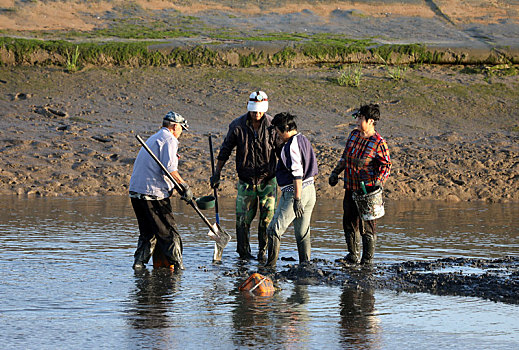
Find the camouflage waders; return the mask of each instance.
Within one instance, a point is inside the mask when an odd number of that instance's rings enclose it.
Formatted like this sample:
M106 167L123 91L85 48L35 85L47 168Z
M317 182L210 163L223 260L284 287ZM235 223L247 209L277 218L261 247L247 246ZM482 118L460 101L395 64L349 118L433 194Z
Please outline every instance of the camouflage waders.
M277 180L274 178L267 182L259 185L252 185L240 180L238 184L238 190L236 202L236 223L237 251L241 259L248 259L253 258L250 246L250 226L259 208L258 243L258 260L265 260L268 240L266 229L273 217L276 205L277 185Z

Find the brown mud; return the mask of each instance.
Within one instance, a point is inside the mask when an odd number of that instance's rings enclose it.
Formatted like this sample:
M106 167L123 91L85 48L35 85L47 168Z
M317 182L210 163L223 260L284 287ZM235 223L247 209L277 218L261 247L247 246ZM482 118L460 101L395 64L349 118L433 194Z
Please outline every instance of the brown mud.
M405 72L402 82L390 79L384 66L364 65L360 88L337 85L338 69L333 67L283 68L247 68L186 67L87 69L72 75L56 68L21 67L0 69L0 194L27 196L65 196L126 195L133 162L139 148L135 135L149 136L159 128L163 115L171 109L188 118L191 129L181 136L180 171L198 196L209 195L210 160L207 134L216 135L215 148L220 146L230 121L245 112L249 93L258 89L266 90L270 101L269 114L290 111L299 116L299 130L309 137L316 151L320 173L316 179L318 197L342 197L341 186L329 187L327 178L341 154L344 143L354 123L349 113L362 103L375 102L381 105L381 119L376 128L388 142L393 163L392 173L384 189L386 199L418 199L507 202L519 200L519 105L517 76L488 76L482 73L466 72L466 66L418 66ZM232 158L224 169L220 194L233 197L237 180Z
M183 114L193 127L181 139L181 171L199 196L210 194L207 133L216 135L215 148L221 143L230 121L244 112L249 91L264 89L270 97L270 114L289 110L299 116L298 128L311 139L316 150L320 168L317 184L318 196L341 197L341 187L328 187L327 177L339 157L346 138L353 125L349 112L363 103L374 102L381 104L382 117L377 129L388 142L394 166L384 194L389 199L421 199L506 202L519 200L519 81L516 74L506 76L483 67L416 65L400 72L401 80L390 79L389 66L364 64L359 88L337 85L340 67L324 66L254 68L210 67L209 66L143 68L85 67L77 73L66 73L59 67L0 67L0 194L30 196L126 195L133 161L138 150L135 134L148 136L158 128L162 116L171 109ZM168 46L208 44L206 34L225 28L236 35L250 37L273 33L340 34L359 39L374 38L381 43L418 43L451 49L462 47L488 55L494 48L519 48L519 6L513 1L477 1L463 2L447 0L423 1L284 1L251 3L243 1L118 1L54 1L36 2L0 0L0 29L3 35L65 38L68 31L90 31L117 26L175 24L170 28L198 32L196 37L170 39ZM221 195L232 196L235 191L236 174L231 160L224 170ZM280 43L226 39L214 44L264 49Z

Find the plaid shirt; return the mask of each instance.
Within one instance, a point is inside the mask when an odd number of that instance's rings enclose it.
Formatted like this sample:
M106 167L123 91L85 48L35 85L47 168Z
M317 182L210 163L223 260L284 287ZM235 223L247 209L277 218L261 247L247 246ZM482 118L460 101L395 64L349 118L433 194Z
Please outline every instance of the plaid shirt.
M391 167L391 161L388 148L386 142L378 132L368 138L361 137L359 130L355 129L351 133L347 141L341 160L345 162L344 179L344 189L356 191L360 189L360 182L363 180L366 186L374 185L377 180L384 183L389 176Z

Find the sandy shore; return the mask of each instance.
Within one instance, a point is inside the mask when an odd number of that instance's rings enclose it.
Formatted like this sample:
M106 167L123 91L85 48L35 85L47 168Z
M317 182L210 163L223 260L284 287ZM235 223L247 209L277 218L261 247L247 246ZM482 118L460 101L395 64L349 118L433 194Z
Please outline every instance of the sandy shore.
M0 195L57 196L123 195L127 193L133 162L139 148L135 135L149 136L159 128L162 117L168 110L175 110L187 118L192 129L181 138L181 173L189 182L198 196L210 194L209 182L210 166L207 134L215 134L215 147L221 144L230 121L245 112L249 92L261 88L269 94L271 114L289 110L299 116L299 129L310 138L317 152L320 173L316 181L318 196L342 196L342 189L328 187L327 178L340 155L346 138L354 123L348 112L365 102L381 103L382 117L377 129L388 141L394 165L385 193L388 199L428 199L458 201L519 201L519 113L517 77L488 77L484 75L463 73L462 67L416 67L405 72L404 81L396 82L388 77L384 67L365 66L360 87L341 87L335 81L339 71L334 68L251 68L247 69L200 67L190 68L90 69L71 74L57 68L38 68L34 67L0 68ZM234 196L236 179L233 162L229 162L224 169L221 195Z

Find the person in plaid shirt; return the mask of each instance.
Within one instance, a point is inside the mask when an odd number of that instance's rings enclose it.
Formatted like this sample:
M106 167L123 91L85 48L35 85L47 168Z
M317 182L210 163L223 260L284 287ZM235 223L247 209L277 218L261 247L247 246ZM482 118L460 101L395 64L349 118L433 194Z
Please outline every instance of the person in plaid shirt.
M342 156L329 177L329 184L334 187L338 182L340 173L344 170L344 183L345 193L343 201L343 227L349 254L344 258L347 262L357 264L359 260L361 240L362 240L362 253L361 264L371 264L374 255L376 239L376 220L362 221L352 196L353 192L361 191L361 181L365 184L368 193L383 185L389 176L391 168L391 161L388 148L385 139L375 130L375 126L380 117L380 112L378 104L362 105L359 110L353 115L357 120L357 127L349 134Z

